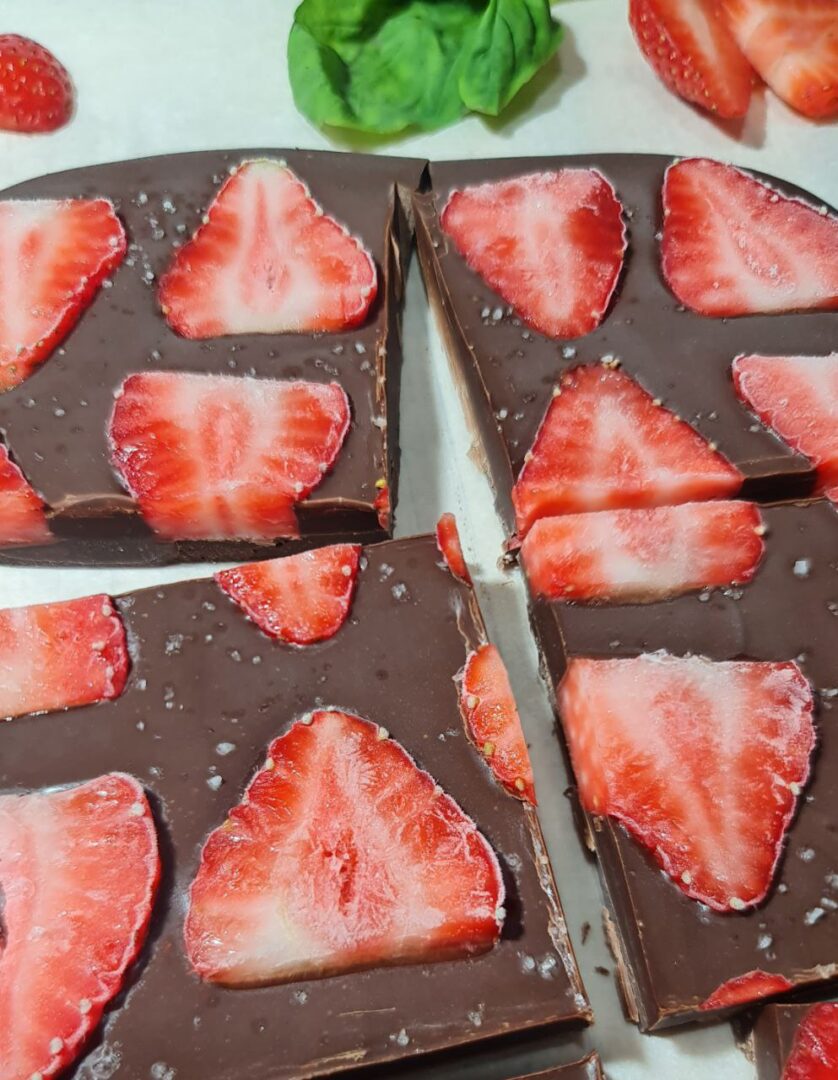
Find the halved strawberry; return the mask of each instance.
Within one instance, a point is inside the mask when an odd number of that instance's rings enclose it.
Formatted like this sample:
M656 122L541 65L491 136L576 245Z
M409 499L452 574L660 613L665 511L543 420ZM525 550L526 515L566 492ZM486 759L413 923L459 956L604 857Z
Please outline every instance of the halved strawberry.
M532 804L536 801L531 763L519 716L503 659L494 645L486 644L469 654L462 676L460 703L470 737L484 756L497 780L512 794Z
M629 0L629 21L640 49L660 79L679 96L725 118L744 116L749 106L754 74L752 68L740 51L715 0Z
M741 487L743 476L696 431L653 399L636 381L618 369L598 364L569 369L561 378L512 493L518 532L522 537L538 517L606 509L659 506L733 495Z
M782 1080L834 1080L838 1073L838 1003L826 1002L813 1005L807 1012L797 1029L791 1051L785 1065Z
M444 513L440 518L436 527L436 543L448 568L454 576L468 585L472 584L470 573L462 551L456 519L453 513Z
M294 505L307 496L321 481L339 453L350 423L349 399L337 383L328 384L166 372L152 372L128 376L119 392L109 428L113 466L148 522L157 533L172 539L268 539L299 535Z
M190 893L185 935L188 956L197 973L210 981L239 986L315 978L375 966L446 959L487 951L497 942L503 917L504 887L496 856L470 819L381 727L350 714L334 710L312 712L271 744L265 764L249 784L242 801L207 839Z
M757 507L749 502L719 501L658 508L605 511L542 518L535 522L523 541L521 556L533 594L553 600L643 602L663 599L701 588L748 583L755 574L764 550L762 518Z
M757 969L729 980L722 984L706 999L698 1006L701 1011L714 1011L751 1003L776 994L785 992L793 988L793 983L781 974L770 973Z
M124 627L109 597L101 594L63 602L0 610L0 717L8 718L31 713L59 710L118 697L124 688L129 666Z
M798 356L738 356L733 363L733 378L738 395L755 414L793 449L811 459L817 470L821 488L827 489L838 483L838 352L827 356L816 357Z
M125 972L143 945L160 873L155 825L143 787L132 777L114 772L69 789L0 796L0 891L4 900L0 946L0 1075L9 1080L46 1080L57 1076L72 1063L99 1022L104 1008L120 989Z
M33 544L48 543L52 537L46 521L43 501L29 484L18 467L11 459L5 446L0 442L0 545Z
M282 641L299 645L308 645L334 636L347 619L355 588L361 552L361 545L339 544L268 561L253 563L215 573L215 579L219 585L265 633Z
M687 159L668 167L663 188L664 221L661 246L663 274L671 290L682 304L701 315L719 317L813 309L838 310L838 219L798 199L788 198L737 168L706 159Z
M724 0L725 13L735 39L744 54L774 92L793 108L808 117L821 119L838 116L838 8L834 0Z
M23 382L69 333L107 275L119 265L126 251L126 235L110 201L102 198L90 199L0 201L0 386L0 392Z
M368 250L314 201L304 183L280 160L257 160L243 163L221 187L194 237L178 251L160 283L159 300L166 319L176 332L188 338L206 338L232 334L346 330L363 322L377 292L376 267Z
M565 169L553 172L535 173L504 181L490 182L453 192L441 214L441 224L467 262L532 327L550 337L573 338L589 333L602 322L619 277L627 244L621 204L610 182L593 169Z
M757 904L766 896L801 789L808 777L815 734L812 718L813 695L796 662L716 662L703 658L654 653L631 659L598 660L571 659L559 690L560 710L583 806L591 813L615 817L654 857L667 875L689 896L719 911L740 911Z
M0 39L0 129L27 133L48 132L61 127L69 120L73 107L73 88L68 72L51 52L33 40L14 34L1 34Z

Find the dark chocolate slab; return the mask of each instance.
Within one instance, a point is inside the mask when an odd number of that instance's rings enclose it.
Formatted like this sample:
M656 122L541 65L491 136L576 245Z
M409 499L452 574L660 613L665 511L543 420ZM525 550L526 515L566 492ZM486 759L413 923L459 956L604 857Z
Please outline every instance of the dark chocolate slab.
M253 558L276 553L271 546L246 543L171 543L155 540L111 470L104 436L116 389L130 372L156 369L340 382L352 401L352 426L333 470L300 508L303 543L279 543L286 551L322 539L384 539L374 508L376 479L387 478L395 505L398 477L398 404L401 358L400 316L405 268L411 237L408 215L410 193L420 183L426 164L418 160L263 148L178 154L91 167L41 177L0 192L0 198L20 199L104 196L113 199L132 245L108 288L102 289L59 349L23 384L0 396L0 432L25 475L52 509L51 526L62 542L47 548L0 549L0 562L161 563L198 559ZM167 326L156 300L157 281L174 254L173 243L188 240L232 165L260 155L283 159L305 181L322 206L364 241L379 270L379 295L365 325L350 332L322 334L236 335L204 341L182 339Z
M583 1060L567 1065L549 1069L516 1078L516 1080L602 1080L603 1076L598 1055L594 1053Z
M197 580L125 595L116 601L125 619L133 661L127 689L118 700L63 713L21 718L0 726L0 789L28 789L73 783L116 769L134 773L150 791L161 835L165 872L149 941L127 989L107 1015L101 1040L69 1076L95 1080L95 1062L112 1058L120 1063L107 1077L128 1080L171 1075L183 1080L271 1080L317 1076L365 1064L391 1061L538 1025L587 1023L591 1014L576 968L535 812L502 790L465 735L453 677L485 633L473 593L442 567L432 537L396 541L368 548L349 620L332 640L302 649L282 646L263 635L211 580ZM322 704L344 708L381 723L474 819L501 859L509 891L507 923L497 948L479 958L362 972L340 977L255 989L227 989L200 982L188 966L181 940L186 890L197 869L201 844L237 802L271 739L285 731L296 717ZM236 750L222 757L215 748L233 742ZM220 776L224 783L214 791L207 781Z
M718 446L746 477L745 490L751 497L777 498L808 493L814 480L810 464L762 427L736 398L730 375L730 363L738 353L821 354L832 352L838 333L838 313L814 313L711 319L682 309L661 278L657 237L661 224L661 188L666 167L674 160L662 155L603 155L505 159L431 164L432 190L415 196L417 245L430 297L442 318L442 329L484 444L499 511L511 531L514 522L509 494L550 400L552 387L566 368L612 355L653 394ZM613 183L627 214L629 244L624 271L611 307L599 329L570 342L549 338L526 326L467 263L440 228L438 216L453 190L464 186L562 167L594 167ZM822 204L793 186L769 178L777 190Z
M750 1047L757 1073L757 1080L782 1080L783 1069L791 1052L797 1030L810 1008L810 1004L779 1004L767 1006L759 1013L750 1036Z

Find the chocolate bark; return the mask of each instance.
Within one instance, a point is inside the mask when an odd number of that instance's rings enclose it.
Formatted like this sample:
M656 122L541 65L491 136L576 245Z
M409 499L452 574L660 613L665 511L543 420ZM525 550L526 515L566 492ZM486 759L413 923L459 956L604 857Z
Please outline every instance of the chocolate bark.
M128 233L129 251L107 287L100 290L64 342L26 382L0 396L0 433L25 476L50 507L50 525L59 542L44 548L0 549L0 563L152 564L211 559L250 559L277 554L273 546L246 542L173 542L155 538L112 471L105 436L115 390L129 373L156 369L340 382L352 402L352 424L335 466L298 510L302 539L277 543L284 551L340 539L377 540L387 536L375 513L376 481L387 480L394 507L398 484L398 411L401 358L400 314L411 233L409 198L424 174L424 161L264 148L170 155L79 169L41 177L0 192L2 200L105 196L112 199ZM254 156L282 159L305 181L318 203L367 245L379 272L379 294L365 324L353 331L322 334L238 335L202 341L182 339L169 328L159 309L155 289L178 244L190 238L231 167Z
M358 1066L400 1059L538 1025L588 1023L591 1014L576 967L535 810L505 793L465 734L454 676L486 634L473 593L444 568L432 537L394 541L368 548L349 619L331 640L301 649L269 640L211 580L191 581L118 597L133 657L129 681L120 699L70 711L14 719L0 731L0 790L24 790L74 783L115 769L131 773L148 787L159 828L165 874L146 947L88 1054L68 1075L92 1080L110 1059L119 1065L106 1075L128 1080L164 1074L213 1080L247 1080L319 1076ZM206 838L238 801L270 742L303 713L323 705L346 709L381 724L474 820L501 860L508 891L507 917L500 942L491 952L471 959L368 970L344 976L255 989L228 989L201 982L188 965L182 939L186 894Z
M758 1015L750 1036L750 1049L757 1072L757 1080L782 1080L783 1070L792 1049L797 1029L812 1006L808 1004L779 1004L766 1006Z
M594 1053L583 1060L567 1065L549 1069L525 1076L518 1077L517 1080L602 1080L603 1076L598 1055Z

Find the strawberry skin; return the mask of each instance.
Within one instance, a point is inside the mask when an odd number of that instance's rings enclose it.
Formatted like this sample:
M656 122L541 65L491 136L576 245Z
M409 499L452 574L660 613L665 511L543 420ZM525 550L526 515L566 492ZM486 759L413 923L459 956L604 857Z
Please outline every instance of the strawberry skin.
M138 504L143 517L158 534L171 539L239 539L268 540L299 535L294 505L307 496L322 480L339 453L350 424L349 400L340 385L168 372L152 372L128 376L118 394L109 429L112 463L119 477Z
M27 481L18 467L10 458L6 447L0 442L0 546L8 545L45 544L52 539L46 519L44 503Z
M201 978L235 987L321 977L376 966L454 958L487 951L497 942L503 917L504 886L496 856L470 819L381 727L350 714L333 710L310 713L271 744L265 764L249 784L243 800L208 838L190 892L185 937L188 958Z
M437 545L450 572L457 578L470 586L472 582L468 567L463 554L456 518L452 513L444 513L440 518L437 524L435 533Z
M73 109L73 89L69 74L52 53L38 43L15 34L1 34L0 39L0 129L26 133L49 132L61 127L69 120Z
M361 545L341 544L325 547L282 558L249 564L215 573L216 582L266 634L287 643L308 645L333 637L348 617L358 573Z
M838 1003L827 1002L813 1005L806 1013L796 1032L791 1052L786 1062L782 1080L833 1080L838 1074Z
M740 50L715 0L629 0L629 21L637 42L645 58L664 84L682 98L724 118L743 117L749 108L754 72Z
M74 1061L100 1020L104 1008L120 989L126 969L135 959L145 938L160 873L155 825L143 787L132 777L114 772L73 788L50 792L0 796L0 878L4 899L2 952L0 956L0 1076L12 1080L55 1077Z
M469 655L462 676L460 703L470 737L484 756L497 780L512 794L532 804L536 803L532 768L520 720L505 665L497 648L490 644L485 644Z
M199 339L235 334L348 330L362 323L377 294L377 269L369 252L314 201L304 183L282 161L260 160L243 163L221 187L195 236L177 252L159 287L159 303L168 322L180 336Z
M722 984L706 999L698 1006L701 1011L714 1011L748 1004L793 989L793 983L784 976L756 969L745 974L726 981Z
M747 502L720 501L665 507L564 515L538 519L526 535L520 552L531 590L536 596L561 601L652 602L701 588L745 584L753 578L764 552L762 517L756 505Z
M687 159L668 167L663 188L664 219L661 246L663 274L671 290L682 304L701 315L723 317L817 309L838 310L838 219L795 198L786 197L737 168L706 159Z
M657 506L731 496L740 489L744 477L696 431L665 408L628 375L607 365L595 364L568 370L561 378L512 492L518 533L522 538L538 517L598 510Z
M720 912L739 911L760 903L766 897L800 793L808 778L815 739L812 690L795 662L718 662L699 657L678 657L655 652L632 659L599 660L571 659L559 690L559 707L583 807L592 814L608 815L620 821L686 895Z
M60 200L0 201L0 392L22 383L51 353L71 330L103 281L122 262L127 244L125 233L110 200L101 198Z
M589 333L601 323L617 284L627 243L621 204L611 184L598 171L587 169L563 169L474 186L453 192L441 214L441 225L470 267L533 328L550 337L573 338Z
M0 718L64 709L119 697L127 678L129 661L123 624L109 597L101 594L63 602L0 610Z

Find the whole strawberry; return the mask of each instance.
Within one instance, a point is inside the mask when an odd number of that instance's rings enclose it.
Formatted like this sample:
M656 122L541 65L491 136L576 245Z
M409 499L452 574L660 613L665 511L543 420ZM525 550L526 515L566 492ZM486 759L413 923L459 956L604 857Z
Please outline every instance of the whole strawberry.
M73 106L73 88L68 72L48 50L32 40L13 34L2 34L0 38L0 129L29 133L52 131L64 125L71 115Z

